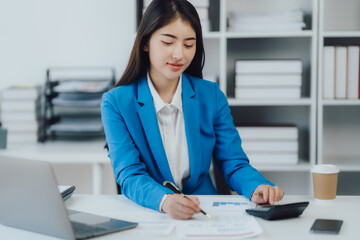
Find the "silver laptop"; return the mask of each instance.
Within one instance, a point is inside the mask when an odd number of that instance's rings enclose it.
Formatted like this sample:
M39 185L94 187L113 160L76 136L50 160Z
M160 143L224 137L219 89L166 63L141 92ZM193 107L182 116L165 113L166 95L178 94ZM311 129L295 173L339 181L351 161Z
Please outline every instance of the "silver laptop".
M0 159L0 223L9 226L66 239L85 239L106 234L136 227L137 223L124 221L66 209L60 194L58 190L56 181L50 164L46 162L25 160L1 156Z

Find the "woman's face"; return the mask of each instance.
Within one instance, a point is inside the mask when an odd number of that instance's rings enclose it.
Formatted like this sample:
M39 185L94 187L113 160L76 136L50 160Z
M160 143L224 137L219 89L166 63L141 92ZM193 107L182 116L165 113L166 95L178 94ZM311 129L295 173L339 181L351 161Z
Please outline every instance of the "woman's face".
M185 21L180 18L177 18L167 25L154 32L151 37L148 44L144 49L144 50L149 52L150 66L150 75L153 81L177 81L179 77L186 69L189 66L195 55L196 49L196 34L189 22Z

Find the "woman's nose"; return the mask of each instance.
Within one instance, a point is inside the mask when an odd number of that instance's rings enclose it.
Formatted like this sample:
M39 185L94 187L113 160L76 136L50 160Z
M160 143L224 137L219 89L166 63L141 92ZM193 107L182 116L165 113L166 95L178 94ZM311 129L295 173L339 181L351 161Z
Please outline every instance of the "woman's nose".
M175 46L174 47L172 55L174 56L172 56L173 58L178 60L181 59L182 59L183 55L183 46L179 44Z

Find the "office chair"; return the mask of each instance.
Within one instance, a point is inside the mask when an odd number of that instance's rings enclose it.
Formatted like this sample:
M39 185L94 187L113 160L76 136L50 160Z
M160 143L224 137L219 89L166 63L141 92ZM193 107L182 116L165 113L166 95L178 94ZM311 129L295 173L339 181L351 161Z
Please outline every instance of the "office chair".
M231 191L226 182L223 174L219 168L218 168L213 159L213 169L214 173L215 185L217 192L220 195L231 195Z
M121 187L120 186L116 181L115 179L116 187L118 196L119 195L121 195ZM107 151L108 153L109 150L107 142L106 142L104 146L104 147ZM112 165L112 162L111 163Z

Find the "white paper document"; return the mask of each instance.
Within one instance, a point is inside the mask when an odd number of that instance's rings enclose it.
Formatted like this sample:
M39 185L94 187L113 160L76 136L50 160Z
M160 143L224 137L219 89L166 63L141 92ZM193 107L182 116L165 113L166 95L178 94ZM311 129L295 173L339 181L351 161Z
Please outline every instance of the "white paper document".
M109 216L139 223L136 231L140 236L149 235L147 236L166 237L174 234L176 239L210 239L214 240L227 239L240 239L252 237L261 234L262 230L254 217L249 215L244 211L248 208L254 208L255 204L251 202L242 196L236 195L227 197L215 196L198 196L200 202L200 206L204 211L212 216L210 219L200 213L195 215L189 220L174 220L169 215L145 208L139 206L135 204L130 204L134 206L129 208L125 211L117 212L115 215L113 211L109 212Z
M177 239L238 239L251 237L261 234L262 230L254 217L246 214L245 209L255 207L255 205L241 196L238 196L233 198L209 197L199 197L201 206L204 211L210 214L213 218L209 219L200 214L196 215L193 220L185 221L177 221L176 231L177 235Z
M103 127L101 119L93 118L94 119L88 118L89 119L81 118L62 118L60 121L50 126L49 128L51 131L66 132L101 132L103 129Z
M81 92L92 93L103 92L107 90L111 85L111 81L66 81L62 83L54 88L54 91L59 93L74 92Z
M102 100L100 99L102 98L95 99L91 99L73 100L58 98L54 98L52 102L53 104L54 105L64 106L73 107L85 107L100 106Z

